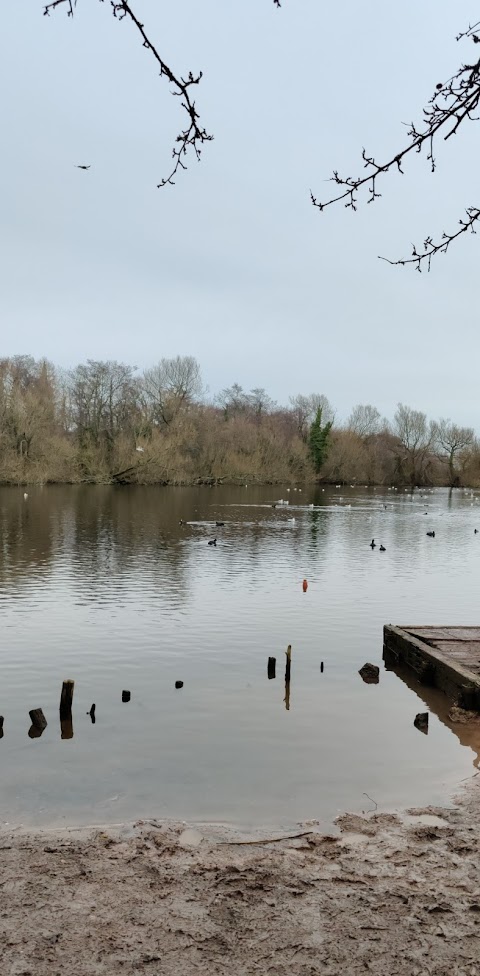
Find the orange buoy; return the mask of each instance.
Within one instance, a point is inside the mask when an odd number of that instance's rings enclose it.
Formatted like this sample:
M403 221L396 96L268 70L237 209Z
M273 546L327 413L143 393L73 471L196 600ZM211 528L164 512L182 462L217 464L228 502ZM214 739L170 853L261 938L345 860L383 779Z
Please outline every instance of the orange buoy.
M303 581L303 592L306 592L308 588L308 582L305 578Z

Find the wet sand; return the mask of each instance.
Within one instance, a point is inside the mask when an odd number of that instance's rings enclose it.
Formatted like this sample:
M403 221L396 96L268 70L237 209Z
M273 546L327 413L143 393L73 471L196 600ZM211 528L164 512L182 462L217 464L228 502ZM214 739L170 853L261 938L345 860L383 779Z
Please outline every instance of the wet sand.
M297 837L278 840L282 833L267 832L246 838L221 825L198 826L150 821L116 827L34 832L3 827L0 836L0 943L2 976L139 976L194 976L265 974L280 976L364 976L480 976L480 779L478 775L471 779L452 809L420 808L398 817L390 814L344 815L336 822L336 833L322 834L318 823L299 824Z

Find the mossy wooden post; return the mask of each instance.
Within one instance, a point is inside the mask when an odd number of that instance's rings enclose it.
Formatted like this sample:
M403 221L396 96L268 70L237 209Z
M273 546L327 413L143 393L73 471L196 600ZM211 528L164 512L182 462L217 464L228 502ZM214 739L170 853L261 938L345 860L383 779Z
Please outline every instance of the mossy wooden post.
M74 691L74 680L66 680L63 682L60 703L60 720L63 721L71 720L73 695Z

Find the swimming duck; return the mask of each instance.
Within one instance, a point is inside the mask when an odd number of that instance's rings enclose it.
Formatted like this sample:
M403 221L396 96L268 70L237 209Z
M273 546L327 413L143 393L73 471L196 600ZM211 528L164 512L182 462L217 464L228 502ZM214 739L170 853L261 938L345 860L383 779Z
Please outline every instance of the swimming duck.
M208 544L210 546L216 546L217 542L216 538L213 538L215 539L209 541Z
M226 524L224 522L216 521L216 526L218 527L222 527Z
M426 534L427 536L435 538L435 531L428 531Z
M374 540L373 538L370 544L370 546L372 549L376 547L376 545Z
M382 545L380 545L379 551L381 552L385 552L386 550L386 548Z

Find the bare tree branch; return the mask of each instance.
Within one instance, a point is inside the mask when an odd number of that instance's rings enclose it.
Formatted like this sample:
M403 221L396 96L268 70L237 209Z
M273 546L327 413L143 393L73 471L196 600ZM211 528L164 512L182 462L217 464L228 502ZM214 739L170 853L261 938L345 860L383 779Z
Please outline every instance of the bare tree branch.
M174 87L174 94L182 99L181 104L187 113L189 123L176 137L177 149L174 145L172 152L174 163L171 173L158 184L159 189L168 183L174 184L173 178L179 169L187 169L183 161L189 148L193 149L197 159L201 158L201 148L205 142L213 140L213 135L207 133L206 129L199 125L195 103L190 94L190 88L199 84L202 77L202 72L195 76L190 71L186 79L181 77L177 78L160 56L157 50L145 33L144 27L137 18L127 0L111 0L114 15L119 21L128 16L137 28L142 38L144 47L150 50L160 67L160 77L165 76Z
M480 103L480 58L472 64L464 64L448 81L436 84L434 93L423 112L423 123L419 128L412 122L408 129L408 143L384 163L380 163L363 148L362 158L366 175L356 178L340 176L335 170L331 179L339 188L339 193L324 202L320 202L311 191L310 195L312 204L321 211L333 204L343 201L346 208L357 211L359 191L365 189L368 195L367 202L372 203L382 195L377 190L377 179L393 169L402 174L404 161L413 152L420 153L425 149L432 173L436 168L436 160L434 152L435 141L440 135L445 141L456 134L465 120L478 121L479 117L475 115ZM467 230L475 231L474 225L480 216L480 210L476 207L467 207L465 220L460 220L460 230L452 234L444 233L439 243L435 244L430 236L424 241L423 250L413 246L412 258L394 261L384 258L388 263L404 265L413 263L420 272L425 261L429 271L432 257L439 252L445 253L451 243ZM480 26L480 22L457 36L457 41L469 36L475 44L480 42L480 35L475 32Z
M427 237L424 242L423 251L418 252L416 245L412 245L412 257L405 259L392 260L379 255L379 258L392 265L402 265L415 264L416 270L421 271L422 262L426 261L427 269L430 272L431 260L437 253L446 253L451 243L457 239L460 235L470 230L474 235L476 231L475 223L480 219L480 208L469 207L466 211L466 219L459 219L460 229L455 233L449 234L444 231L441 238L436 244L431 237Z
M44 16L49 16L51 10L53 10L58 6L67 3L69 8L67 12L67 16L73 16L73 9L76 5L77 0L53 0L53 2L47 3L44 9Z
M209 134L200 123L196 105L191 93L192 88L198 85L202 77L202 71L195 75L190 71L185 79L175 74L161 57L157 49L148 36L143 25L134 12L128 0L110 0L113 16L120 21L127 18L135 25L141 37L143 46L151 52L160 68L160 77L166 77L172 86L172 94L181 98L181 105L187 114L188 120L186 127L177 135L172 152L174 162L171 172L157 184L159 188L175 182L174 178L179 171L187 168L185 159L189 150L193 151L197 159L200 160L203 144L213 140L213 135ZM49 15L50 11L66 2L68 16L73 16L73 8L78 0L54 0L45 6L43 15Z
M136 16L128 0L110 0L113 16L118 20L129 18L140 34L143 46L150 51L160 67L160 77L166 77L173 87L172 94L180 98L182 108L186 111L188 119L186 127L177 135L172 152L174 162L171 172L156 187L161 188L168 184L174 185L178 171L187 169L185 161L187 154L191 149L199 162L204 143L212 141L214 137L200 124L195 102L190 90L201 82L203 72L194 75L191 71L186 78L175 74L161 57L157 49L147 35L143 25ZM63 5L67 4L67 16L72 17L78 0L52 0L44 5L44 16L49 16L50 12ZM275 6L281 8L281 0L273 0Z

